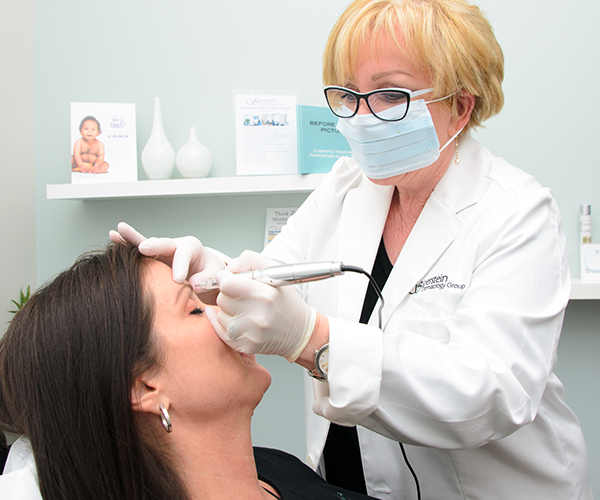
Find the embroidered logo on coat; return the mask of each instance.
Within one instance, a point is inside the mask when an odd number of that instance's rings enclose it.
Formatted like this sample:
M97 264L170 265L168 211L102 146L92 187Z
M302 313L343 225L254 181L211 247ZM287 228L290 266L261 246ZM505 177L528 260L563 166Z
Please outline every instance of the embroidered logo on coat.
M459 284L450 282L447 275L441 274L440 275L422 280L416 284L413 288L409 293L411 295L426 291L435 290L442 290L448 288L453 289L462 290L467 286L464 284Z

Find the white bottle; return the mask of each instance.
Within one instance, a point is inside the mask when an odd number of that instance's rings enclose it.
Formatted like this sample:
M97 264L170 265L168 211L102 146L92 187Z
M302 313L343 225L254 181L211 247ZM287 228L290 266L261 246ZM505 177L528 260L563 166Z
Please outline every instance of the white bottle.
M585 244L592 242L591 214L591 205L580 205L580 243Z
M177 152L175 159L175 163L183 178L206 177L212 166L213 158L211 153L208 148L199 142L195 126L191 128L188 142Z
M154 103L153 122L150 136L141 154L141 160L143 168L149 180L169 179L172 175L175 164L175 152L165 133L163 126L161 112L160 98L154 97Z

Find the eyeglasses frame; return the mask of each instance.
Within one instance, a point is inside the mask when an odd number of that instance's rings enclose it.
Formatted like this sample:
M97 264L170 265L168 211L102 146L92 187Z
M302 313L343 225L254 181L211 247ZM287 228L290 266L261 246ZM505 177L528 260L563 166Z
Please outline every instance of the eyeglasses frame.
M376 89L376 90L365 93L359 93L347 88L339 86L324 86L324 92L327 104L336 117L346 119L351 118L356 115L359 109L361 99L364 99L369 109L374 116L383 121L399 121L405 118L409 110L411 98L426 94L433 91L433 88L425 89L417 91L411 91L407 89L393 88ZM382 118L375 113L371 107L368 98L372 95L386 92L395 92L404 94L407 99L406 110L403 116L399 118L390 119ZM327 90L337 90L350 93L358 99L356 108L353 114L349 116L341 116L336 113L330 104L327 95Z

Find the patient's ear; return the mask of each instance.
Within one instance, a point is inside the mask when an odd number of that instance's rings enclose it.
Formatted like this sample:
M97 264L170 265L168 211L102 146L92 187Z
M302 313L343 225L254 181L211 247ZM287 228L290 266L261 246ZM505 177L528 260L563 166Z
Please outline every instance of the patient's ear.
M159 407L160 404L168 407L168 401L166 401L160 390L160 384L158 381L150 379L146 374L142 374L135 379L131 391L131 404L133 410L146 413L152 413L157 415L161 415Z

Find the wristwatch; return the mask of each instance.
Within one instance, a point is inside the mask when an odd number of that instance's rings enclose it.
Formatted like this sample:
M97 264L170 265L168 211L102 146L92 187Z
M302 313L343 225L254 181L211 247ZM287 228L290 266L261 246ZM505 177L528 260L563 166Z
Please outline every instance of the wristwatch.
M315 351L315 368L307 372L312 377L318 380L324 381L328 381L328 366L329 344L327 343L319 349Z

